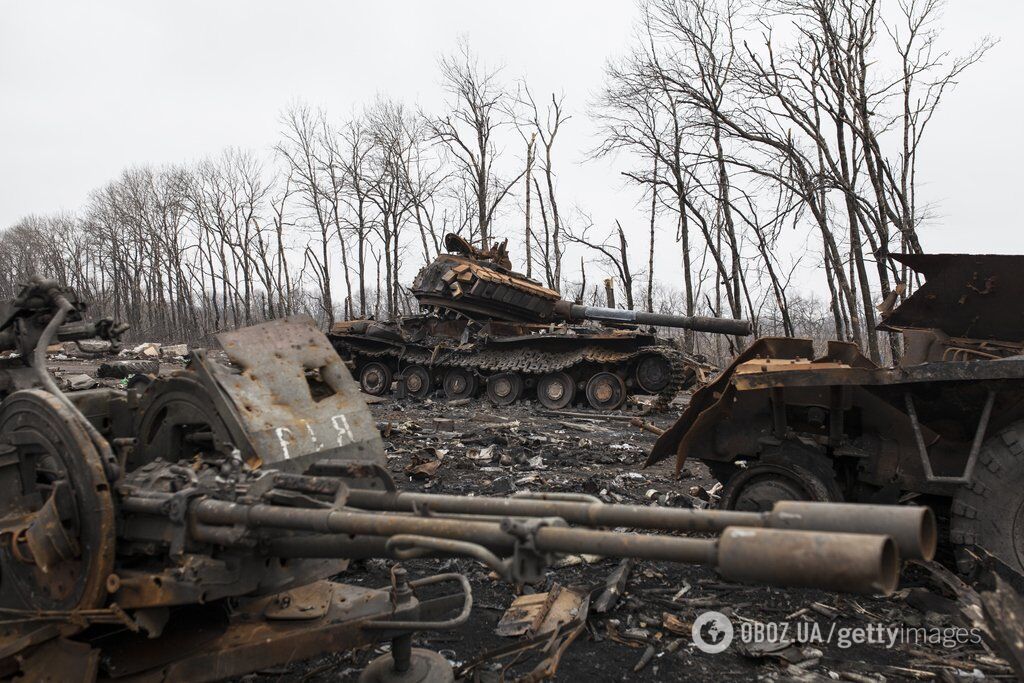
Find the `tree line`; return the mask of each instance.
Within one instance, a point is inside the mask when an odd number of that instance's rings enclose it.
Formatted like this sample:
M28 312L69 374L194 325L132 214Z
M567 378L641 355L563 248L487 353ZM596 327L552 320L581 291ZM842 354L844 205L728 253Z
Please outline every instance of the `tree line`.
M305 311L326 325L343 318L406 315L416 309L403 284L442 249L443 234L453 231L483 245L509 237L524 273L576 300L604 303L600 279L613 277L620 305L648 310L752 318L759 334L850 339L877 361L899 356L898 338L874 331L880 299L906 296L915 284L889 253L919 253L928 204L918 197L918 162L925 131L950 88L992 45L987 39L959 57L940 47L941 0L643 0L631 52L608 62L603 86L586 108L600 135L582 163L608 159L645 197L634 216L596 225L585 209L563 201L558 178L577 162L563 148L561 132L576 123L562 95L536 96L524 80L509 82L504 71L484 64L465 41L438 62L444 105L435 113L383 95L345 119L299 104L282 113L280 138L269 152L230 150L196 164L133 167L94 192L79 212L27 217L0 233L0 297L10 297L24 278L42 273L74 286L99 312L123 319L140 337L204 340L216 330ZM827 298L810 297L791 284L797 267L817 266ZM723 353L734 350L734 340L711 340L684 333L686 348ZM656 277L656 251L674 242L680 268ZM586 254L600 266L588 285L585 258ZM794 234L808 236L797 249L785 248Z

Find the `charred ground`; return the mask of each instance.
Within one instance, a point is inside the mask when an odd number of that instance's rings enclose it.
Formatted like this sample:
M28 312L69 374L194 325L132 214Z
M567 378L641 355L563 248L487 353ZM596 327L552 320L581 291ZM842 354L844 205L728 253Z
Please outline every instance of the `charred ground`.
M696 616L714 609L728 616L735 627L780 622L817 624L825 633L832 627L863 627L875 624L942 628L971 627L963 612L976 595L935 564L905 570L900 590L891 598L850 597L812 590L786 590L722 583L711 569L657 562L636 562L618 604L602 615L591 610L583 627L556 664L558 680L732 680L954 680L966 677L1016 678L1004 660L983 645L854 645L844 648L834 643L735 643L722 654L706 654L695 648L689 631ZM387 447L388 466L401 487L411 490L466 495L501 495L527 490L585 493L607 502L702 507L714 500L715 480L701 463L688 464L677 478L670 460L643 470L643 462L656 437L629 424L630 412L607 415L578 410L553 413L531 403L495 408L484 402L372 399L371 408ZM518 594L549 591L555 584L593 589L595 599L620 561L590 556L569 556L547 574L545 582L518 590L496 577L487 567L468 559L418 560L405 563L413 577L456 570L467 576L474 590L474 608L468 623L451 634L417 634L415 645L442 652L468 680L494 681L528 674L550 654L541 646L512 657L494 659L487 655L518 641L494 633L499 619ZM282 682L356 680L364 665L388 648L382 647L337 653L248 676L244 680ZM387 586L390 561L371 560L354 563L342 581L374 587ZM58 377L93 375L104 359L57 358L50 359ZM651 421L666 427L682 407L678 404ZM182 362L172 359L161 364L161 373L173 372ZM126 380L100 379L101 384L121 383Z
M719 655L704 654L694 647L689 630L695 617L710 609L729 615L737 630L741 622L812 621L824 629L875 624L938 627L962 625L957 602L942 595L935 573L922 569L907 571L900 591L890 599L859 598L806 590L783 590L722 583L710 569L655 562L636 563L622 598L608 614L591 614L581 635L567 648L557 671L560 680L644 680L797 679L814 680L950 679L979 673L1012 679L1009 667L979 646L954 648L921 646L888 649L872 645L839 646L814 644L762 648L733 646ZM668 461L646 470L641 465L655 437L628 424L626 415L580 417L542 413L537 405L495 408L479 403L453 406L447 403L386 400L371 405L387 445L389 468L406 488L437 493L500 495L523 490L543 490L592 494L607 502L699 506L716 482L702 464L687 465L678 479ZM440 652L462 667L515 640L494 634L494 627L518 593L480 564L465 560L423 560L405 563L414 575L461 570L473 584L475 605L469 622L453 634L421 637L417 644ZM356 680L360 667L383 650L325 657L261 676L261 680L293 681ZM525 592L549 590L554 583L600 589L620 564L617 560L574 556L549 573L545 584L523 587ZM388 585L387 562L374 560L355 564L344 580L372 586ZM466 673L481 680L499 680L501 668L516 659L483 662ZM506 677L526 674L545 656L535 652L507 670ZM663 425L671 420L671 412L654 421Z

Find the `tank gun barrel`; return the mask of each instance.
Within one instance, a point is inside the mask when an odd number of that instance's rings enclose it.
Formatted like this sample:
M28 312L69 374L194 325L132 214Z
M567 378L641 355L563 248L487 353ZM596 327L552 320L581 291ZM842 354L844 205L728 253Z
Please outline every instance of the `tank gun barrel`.
M752 334L752 326L748 320L655 313L623 309L587 306L560 301L555 311L569 321L581 321L590 320L648 325L688 329L701 332L742 336L746 336Z

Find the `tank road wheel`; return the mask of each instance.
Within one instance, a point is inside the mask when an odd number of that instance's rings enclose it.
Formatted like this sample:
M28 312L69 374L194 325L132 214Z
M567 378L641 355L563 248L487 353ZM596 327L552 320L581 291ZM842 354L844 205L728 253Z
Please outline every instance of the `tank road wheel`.
M477 385L477 378L472 372L463 368L456 367L448 370L443 381L443 387L446 397L453 400L472 397L476 393Z
M422 399L428 397L434 390L432 375L428 368L422 365L410 365L403 372L405 386L407 394L413 398Z
M672 379L672 365L666 357L656 354L651 354L643 357L637 365L635 372L637 384L642 390L649 394L656 394L666 388Z
M537 385L537 394L539 402L548 409L557 410L562 409L571 404L575 396L575 382L569 375L563 372L548 373L541 377Z
M1024 575L1024 421L1020 421L986 440L980 453L971 484L960 487L954 495L951 507L950 537L953 545L958 569L965 574L972 572L978 563L976 556L984 563L986 553L995 557L1006 568L1019 575Z
M781 465L765 463L757 463L744 470L739 471L727 481L722 493L721 508L744 511L769 512L777 501L784 500L835 502L842 500L842 495L834 479L829 480L814 473L809 469L796 465Z
M494 405L505 406L513 404L522 396L524 385L522 377L516 373L499 373L488 378L486 386L486 392L489 399Z
M379 362L370 362L363 366L360 372L360 385L363 392L371 395L378 396L385 394L390 390L393 378L392 370L386 364Z
M621 407L626 398L626 388L622 380L618 375L608 372L600 372L591 377L586 386L586 394L588 401L593 408L603 411L610 411Z
M113 502L98 449L80 421L80 417L47 392L32 389L14 392L0 404L0 452L4 455L0 473L0 490L3 494L4 508L0 524L4 531L0 539L0 606L11 608L67 611L100 607L106 597L106 581L113 569L115 537Z

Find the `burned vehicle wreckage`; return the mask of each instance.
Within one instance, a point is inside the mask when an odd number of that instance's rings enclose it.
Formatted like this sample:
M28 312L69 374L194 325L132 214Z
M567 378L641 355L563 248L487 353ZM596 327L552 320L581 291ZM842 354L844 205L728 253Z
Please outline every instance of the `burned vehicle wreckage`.
M986 564L1024 575L1024 311L1019 300L1024 290L1024 256L935 254L892 256L927 281L899 306L882 306L883 329L902 334L905 351L898 367L877 367L851 344L830 341L826 354L815 359L811 340L770 338L755 341L712 383L696 392L680 419L658 439L647 464L676 455L677 469L690 457L704 461L724 486L722 507L739 510L765 510L781 499L894 503L910 500L933 505L954 551L958 567L965 575Z
M103 388L62 394L46 370L45 349L51 342L97 336L116 342L123 328L109 321L88 322L72 291L38 280L2 308L0 420L0 668L3 676L33 680L219 680L287 662L391 640L391 652L367 667L363 680L451 680L451 667L439 654L411 647L413 632L452 629L465 620L472 606L471 586L460 573L413 578L395 564L390 587L372 589L338 582L351 559L463 556L479 560L509 582L534 582L558 554L578 552L713 565L724 579L883 594L895 588L900 558L930 557L934 549L934 519L926 507L838 506L796 502L758 513L615 505L554 494L498 498L400 493L385 467L381 437L343 362L309 319L288 318L218 335L228 361L197 350L185 370L122 390ZM705 532L703 537L604 530L615 527L667 532Z
M560 409L583 400L597 410L615 410L632 394L656 395L664 405L679 391L701 381L713 370L702 358L685 353L667 340L656 336L650 325L743 336L750 334L750 323L741 319L692 317L585 306L560 299L560 294L512 270L505 242L483 251L451 233L445 239L446 250L417 274L411 289L425 313L392 321L354 320L334 324L329 336L342 357L351 362L365 392L378 395L388 392L397 376L406 395L423 399L441 388L450 400L475 396L482 387L492 404L507 405L532 395L548 409Z

